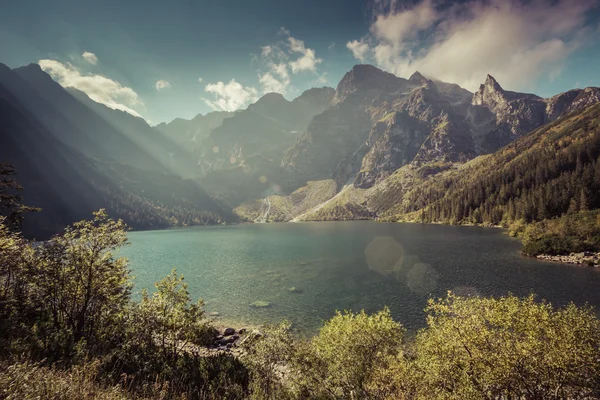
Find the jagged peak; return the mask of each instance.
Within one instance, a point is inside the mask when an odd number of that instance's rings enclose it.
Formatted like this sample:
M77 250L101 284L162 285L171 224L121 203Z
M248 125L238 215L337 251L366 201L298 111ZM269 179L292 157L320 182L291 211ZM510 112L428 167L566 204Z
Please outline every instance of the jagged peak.
M482 86L483 87L494 90L495 91L503 92L504 91L500 84L498 82L492 75L488 74L487 75L485 82Z
M430 81L425 77L418 71L416 71L410 76L409 81L412 83L424 84Z
M336 102L342 101L345 97L354 92L371 92L375 91L392 92L397 90L408 82L406 79L400 78L393 74L389 73L369 64L359 64L352 67L350 71L346 73L338 85L336 91Z

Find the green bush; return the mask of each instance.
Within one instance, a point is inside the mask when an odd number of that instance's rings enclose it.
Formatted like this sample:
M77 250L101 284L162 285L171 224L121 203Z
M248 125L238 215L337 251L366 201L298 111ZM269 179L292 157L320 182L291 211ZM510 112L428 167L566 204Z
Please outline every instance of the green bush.
M596 398L600 393L600 324L592 309L570 306L555 311L549 304L535 302L533 296L523 299L510 296L498 299L484 298L461 298L450 294L447 298L436 301L431 300L428 307L428 327L419 333L416 340L416 356L413 365L420 378L418 390L420 398L461 399L506 398L547 399L553 398L568 399Z

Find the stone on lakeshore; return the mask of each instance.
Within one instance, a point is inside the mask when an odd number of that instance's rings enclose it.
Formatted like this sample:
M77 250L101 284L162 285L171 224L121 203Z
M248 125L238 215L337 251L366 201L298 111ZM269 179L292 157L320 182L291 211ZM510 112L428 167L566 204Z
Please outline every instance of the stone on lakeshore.
M223 333L223 336L229 336L234 334L236 329L228 327L230 328L226 328Z
M221 314L219 312L213 311L215 312L211 312L210 311L209 316L215 317L217 317Z
M250 305L250 307L257 308L267 308L272 306L272 303L268 301L260 300L259 300L252 302Z
M301 289L294 287L290 287L288 290L289 292L294 293L302 293L302 289Z

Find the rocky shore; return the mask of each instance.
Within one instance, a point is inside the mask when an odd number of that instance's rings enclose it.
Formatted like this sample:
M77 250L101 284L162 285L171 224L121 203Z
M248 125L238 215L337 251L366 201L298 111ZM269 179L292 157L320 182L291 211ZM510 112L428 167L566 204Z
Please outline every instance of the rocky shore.
M217 327L219 333L215 338L214 342L207 346L203 347L190 345L184 350L205 356L214 355L220 353L229 353L235 356L242 356L245 352L243 345L246 342L263 336L263 333L259 329L237 328L230 328L232 327L222 328Z
M600 268L600 252L595 253L593 252L582 252L578 253L572 253L568 255L539 255L535 257L542 260L553 261L570 264L586 266Z

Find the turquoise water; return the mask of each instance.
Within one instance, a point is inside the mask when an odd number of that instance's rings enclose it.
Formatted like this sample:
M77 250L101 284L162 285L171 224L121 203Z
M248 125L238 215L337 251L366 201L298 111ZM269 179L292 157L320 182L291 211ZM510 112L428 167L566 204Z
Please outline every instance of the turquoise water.
M443 296L449 289L461 293L497 296L511 293L521 296L533 293L559 306L572 301L581 306L587 302L600 307L600 272L592 269L539 261L519 256L520 243L499 229L434 225L377 223L364 221L343 222L256 224L132 232L128 235L132 244L121 251L129 260L135 279L135 292L148 287L175 268L185 276L194 299L204 298L206 312L219 312L219 322L252 325L279 322L287 318L299 334L311 334L338 310L346 310L374 312L387 305L396 319L412 331L425 325L424 307L429 296ZM255 308L248 306L256 300L272 302L271 308Z

